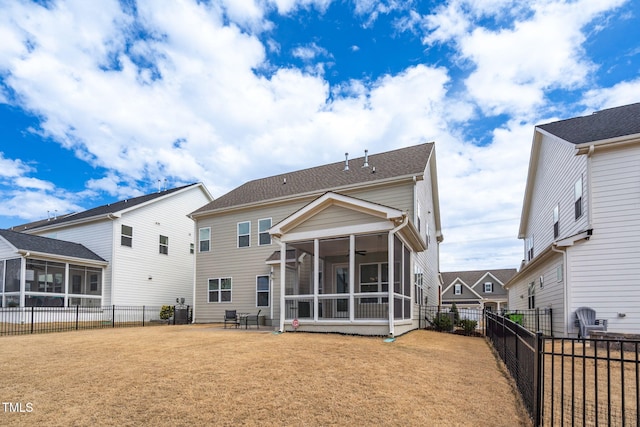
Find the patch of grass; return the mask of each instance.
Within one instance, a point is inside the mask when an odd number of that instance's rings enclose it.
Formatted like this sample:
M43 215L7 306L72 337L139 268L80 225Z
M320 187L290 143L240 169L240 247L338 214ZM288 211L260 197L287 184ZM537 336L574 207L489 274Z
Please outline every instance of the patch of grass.
M0 425L236 425L389 425L528 426L529 422L507 380L499 370L486 340L428 331L414 331L388 343L381 338L301 333L273 334L269 332L225 330L207 324L148 328L110 329L36 335L2 337L0 399L4 402L32 403L33 411L29 413L0 413Z

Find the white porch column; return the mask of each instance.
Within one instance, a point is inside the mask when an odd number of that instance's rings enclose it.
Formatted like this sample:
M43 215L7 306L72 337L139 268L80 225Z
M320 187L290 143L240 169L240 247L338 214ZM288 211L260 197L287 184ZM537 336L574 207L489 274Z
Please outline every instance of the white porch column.
M26 265L27 259L24 255L21 259L20 281L20 285L19 306L21 307L25 307L25 300L26 278Z
M285 276L286 272L286 243L281 241L280 242L280 332L284 332L285 312L285 292L286 280Z
M313 269L314 273L313 280L313 286L314 302L313 300L314 308L314 321L317 322L318 320L318 314L319 302L318 298L319 288L319 268L320 264L319 257L319 250L320 248L319 239L315 238L313 242L314 244L314 248Z
M66 307L68 306L69 283L70 271L69 267L69 263L65 263L65 267L64 288L64 293L63 306ZM86 282L85 284L85 293L86 291ZM86 273L85 275L85 280L86 278Z
M354 296L355 288L355 235L351 234L349 238L349 305L350 321L355 321L355 300Z
M394 291L395 275L394 268L395 270L394 261L394 232L393 230L388 233L388 289L389 295L388 299L389 329L389 335L392 336L394 335Z

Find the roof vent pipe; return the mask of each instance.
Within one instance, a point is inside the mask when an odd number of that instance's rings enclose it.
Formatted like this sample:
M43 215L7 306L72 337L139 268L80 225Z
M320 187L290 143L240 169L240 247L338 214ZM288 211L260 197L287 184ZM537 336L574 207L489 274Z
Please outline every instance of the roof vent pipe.
M368 159L368 149L365 149L364 152L365 152L365 156L364 163L362 167L367 167L369 166Z
M347 153L346 151L345 156L345 165L344 169L345 171L349 170L348 151Z

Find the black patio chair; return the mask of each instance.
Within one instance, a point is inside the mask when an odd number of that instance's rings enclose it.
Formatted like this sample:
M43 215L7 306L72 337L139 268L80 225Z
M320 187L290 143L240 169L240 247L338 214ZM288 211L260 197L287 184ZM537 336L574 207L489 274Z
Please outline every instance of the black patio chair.
M258 330L259 328L259 317L261 310L259 310L257 314L253 315L247 315L245 321L245 328L248 329L249 322L250 323L255 323L255 324Z
M240 324L240 322L236 310L225 310L224 323L224 328L226 328L227 324L234 324L237 329Z

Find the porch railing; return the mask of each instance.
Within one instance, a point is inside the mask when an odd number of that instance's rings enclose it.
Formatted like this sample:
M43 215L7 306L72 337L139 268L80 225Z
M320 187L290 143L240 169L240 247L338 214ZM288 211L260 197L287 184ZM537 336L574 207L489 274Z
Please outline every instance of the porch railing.
M363 293L354 296L354 306L353 317L356 321L379 320L388 320L389 316L388 297L386 293ZM334 294L332 295L318 295L318 302L317 313L318 320L351 320L351 309L349 296L344 294ZM311 320L315 319L315 305L313 296L287 296L285 299L285 320L300 319L307 319Z

